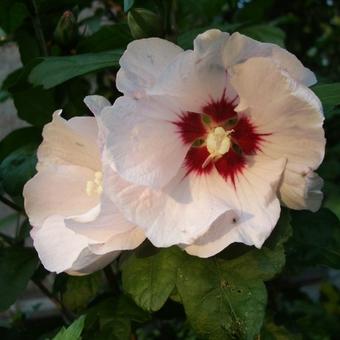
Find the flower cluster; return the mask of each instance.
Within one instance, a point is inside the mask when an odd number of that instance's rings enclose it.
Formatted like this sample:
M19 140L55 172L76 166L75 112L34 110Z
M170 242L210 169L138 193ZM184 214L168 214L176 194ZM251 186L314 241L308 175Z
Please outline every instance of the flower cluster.
M116 85L123 94L112 106L105 98L97 96L86 97L85 102L96 117L76 117L66 121L56 111L51 122L43 129L44 140L38 151L38 173L25 186L24 193L26 210L33 228L31 234L36 248L45 267L51 271L79 274L91 272L106 265L123 250L135 248L147 238L157 247L179 246L192 255L207 257L214 255L236 241L260 248L275 226L280 214L280 204L293 209L318 210L322 199L322 179L314 172L323 160L325 144L322 107L319 100L308 87L316 82L314 74L289 52L273 44L261 43L237 33L231 35L217 30L209 30L194 39L194 49L185 51L171 42L156 38L137 40L129 44L121 59Z

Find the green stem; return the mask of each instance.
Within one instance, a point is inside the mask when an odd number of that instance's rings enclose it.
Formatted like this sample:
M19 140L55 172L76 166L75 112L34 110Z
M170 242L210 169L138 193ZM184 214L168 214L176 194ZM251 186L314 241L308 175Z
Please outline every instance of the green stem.
M24 213L23 209L20 206L16 205L16 204L5 197L4 196L0 196L0 201L11 208L21 213Z
M114 295L116 295L119 291L115 276L113 271L111 265L107 265L103 270L108 283Z
M60 312L64 321L65 321L68 325L72 323L74 319L74 317L70 311L65 307L59 299L50 292L42 282L32 278L33 283L37 286L40 290L57 308Z
M37 0L31 0L34 11L34 17L32 18L33 22L34 29L35 31L36 37L39 43L42 55L46 57L48 56L48 51L46 42L45 38L40 19L38 8L36 1Z

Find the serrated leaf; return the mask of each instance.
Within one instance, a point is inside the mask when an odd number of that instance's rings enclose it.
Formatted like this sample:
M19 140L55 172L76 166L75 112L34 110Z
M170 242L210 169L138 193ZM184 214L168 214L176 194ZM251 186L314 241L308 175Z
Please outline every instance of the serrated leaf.
M35 270L37 269L39 261L34 249L26 248L13 247L0 250L0 311L4 311L12 305L20 294L24 291Z
M218 259L201 259L188 256L179 269L178 275L177 286L182 301L188 318L193 328L199 335L208 339L253 339L260 331L264 316L267 296L265 287L263 281L245 274L247 269L251 269L251 265L245 267L233 266L233 261L229 261Z
M131 295L134 300L139 306L148 311L156 311L160 309L166 301L173 290L175 286L178 265L182 257L182 251L175 247L164 249L148 257L137 257L134 253L124 264L122 270L122 279L124 291Z
M139 308L133 301L124 295L121 295L114 299L107 299L90 308L87 313L86 328L89 332L95 331L96 339L99 331L99 338L117 340L129 340L131 337L131 321L142 323L148 321L149 317L148 313Z
M340 105L340 83L335 83L331 84L322 84L313 86L312 89L317 96L318 96L322 103L325 115L326 118L330 118L332 117L334 112L333 110L335 106Z
M63 327L53 339L54 340L80 340L81 338L81 334L83 330L85 323L85 317L84 315L80 317L75 321L67 328Z
M118 62L123 52L120 50L115 50L113 51L109 51L98 53L92 53L61 57L49 57L44 59L41 63L34 67L29 76L29 81L36 86L40 85L47 89L54 87L65 82L66 81L75 77L83 75L106 68L118 67Z
M259 334L265 313L267 294L263 281L267 281L280 272L285 262L284 248L279 241L274 249L264 247L260 250L248 247L248 250L241 255L229 260L218 258L204 259L188 256L181 263L178 270L177 289L189 320L195 331L201 336L210 339L227 339L231 338L252 339Z
M304 211L294 211L292 214L293 236L287 244L288 248L290 262L293 265L326 265L333 268L340 269L340 222L336 215L329 210L324 208L315 213Z
M101 287L102 281L101 273L98 272L91 275L83 276L69 276L67 282L65 291L62 296L62 300L66 307L72 310L77 310L86 307L89 302L96 296L98 292Z

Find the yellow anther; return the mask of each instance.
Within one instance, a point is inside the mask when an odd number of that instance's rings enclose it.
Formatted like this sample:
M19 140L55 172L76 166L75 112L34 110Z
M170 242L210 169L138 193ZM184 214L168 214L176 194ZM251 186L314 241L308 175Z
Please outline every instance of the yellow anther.
M94 179L92 180L88 180L86 184L86 192L88 196L97 195L101 194L103 190L102 182L103 176L102 177L102 172L95 172L94 175Z
M233 131L234 130L231 130L225 131L223 127L217 127L210 131L206 140L206 142L207 148L210 154L204 162L202 166L203 168L207 166L212 160L220 158L222 156L228 152L231 146L231 140L230 136Z

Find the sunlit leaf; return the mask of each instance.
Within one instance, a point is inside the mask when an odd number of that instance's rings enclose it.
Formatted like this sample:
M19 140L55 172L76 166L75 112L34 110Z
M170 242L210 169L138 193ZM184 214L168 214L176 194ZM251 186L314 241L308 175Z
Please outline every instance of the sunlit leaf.
M177 247L171 247L173 248L164 249L151 256L141 257L133 255L124 263L123 270L123 278L122 276L124 290L133 297L134 301L142 308L149 311L155 311L161 308L168 298L175 286L178 264L181 259L182 253Z
M334 83L330 84L325 84L315 85L312 89L315 93L320 99L322 103L324 111L326 118L330 118L333 116L334 112L333 110L335 106L340 105L340 83Z
M116 51L110 51L98 53L80 54L80 55L60 57L50 57L46 58L32 70L29 79L31 83L37 86L41 85L46 89L48 89L63 83L68 80L78 76L85 75L85 74L103 69L109 69L118 66L118 62L123 52L117 49Z
M67 328L63 327L53 339L54 340L80 340L81 338L81 334L83 330L85 323L85 316L81 316L75 321Z

